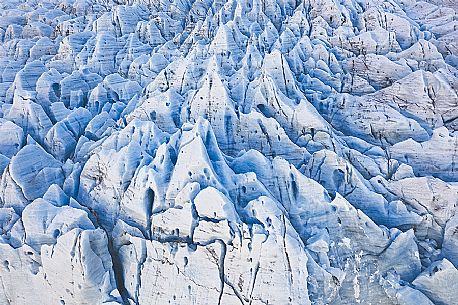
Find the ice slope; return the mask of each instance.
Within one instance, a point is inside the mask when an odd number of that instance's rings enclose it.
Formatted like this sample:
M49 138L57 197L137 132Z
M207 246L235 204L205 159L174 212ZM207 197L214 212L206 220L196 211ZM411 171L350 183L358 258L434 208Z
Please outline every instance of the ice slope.
M458 19L455 1L375 0L143 0L0 0L0 304L309 304L458 305Z

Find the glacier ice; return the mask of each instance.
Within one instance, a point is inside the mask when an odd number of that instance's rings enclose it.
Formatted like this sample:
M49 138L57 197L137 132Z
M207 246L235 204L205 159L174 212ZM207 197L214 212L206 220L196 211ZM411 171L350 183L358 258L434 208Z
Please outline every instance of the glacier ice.
M303 304L458 305L458 5L452 0L12 0L0 2L0 304L140 304Z

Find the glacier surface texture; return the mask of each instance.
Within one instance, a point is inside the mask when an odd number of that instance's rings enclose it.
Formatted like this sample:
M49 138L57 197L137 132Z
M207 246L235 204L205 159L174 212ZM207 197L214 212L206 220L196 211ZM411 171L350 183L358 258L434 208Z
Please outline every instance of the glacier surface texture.
M157 304L328 305L458 305L458 4L457 0L129 0L0 0L0 305Z

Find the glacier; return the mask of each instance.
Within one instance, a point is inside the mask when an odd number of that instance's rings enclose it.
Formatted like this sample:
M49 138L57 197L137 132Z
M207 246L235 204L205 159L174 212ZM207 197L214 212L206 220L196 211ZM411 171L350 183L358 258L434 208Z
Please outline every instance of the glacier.
M181 304L289 304L458 305L458 3L451 0L0 0L0 304L112 305Z

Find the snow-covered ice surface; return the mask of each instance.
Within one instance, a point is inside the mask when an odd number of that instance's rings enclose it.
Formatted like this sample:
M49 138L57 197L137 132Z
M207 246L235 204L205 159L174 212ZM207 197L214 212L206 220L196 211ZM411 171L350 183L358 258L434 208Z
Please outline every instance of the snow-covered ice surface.
M0 0L0 304L132 304L304 304L457 305L458 299L458 7L456 0L97 0Z

